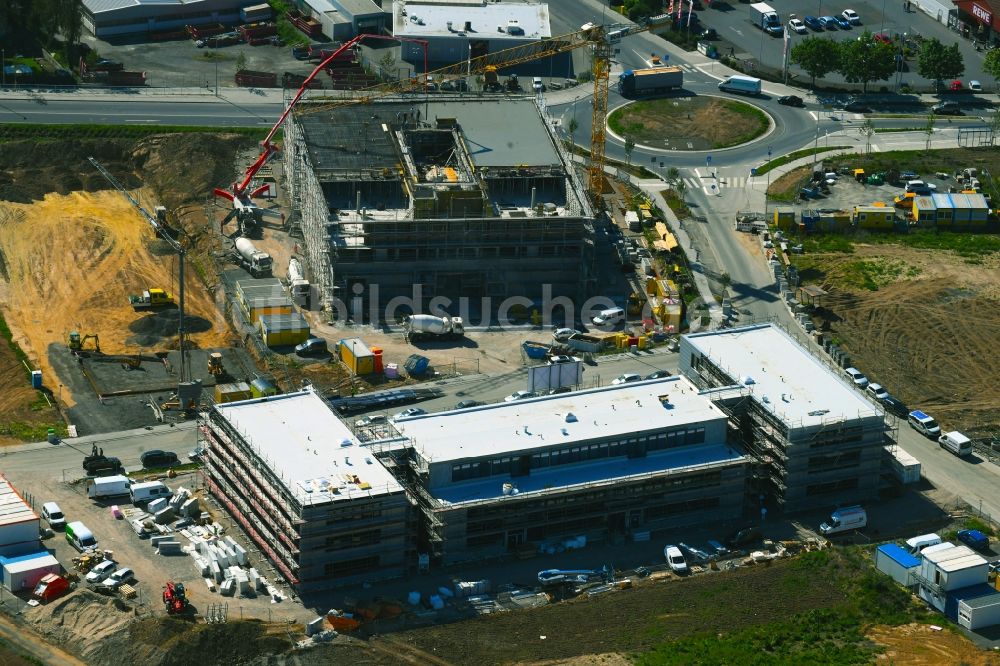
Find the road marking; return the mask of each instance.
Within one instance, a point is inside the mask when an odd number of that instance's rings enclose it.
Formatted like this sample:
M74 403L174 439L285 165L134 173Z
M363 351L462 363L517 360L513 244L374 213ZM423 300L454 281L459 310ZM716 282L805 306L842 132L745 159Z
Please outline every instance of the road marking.
M730 26L730 29L737 33L738 35L743 36L743 32L737 28L733 26Z
M818 115L816 112L810 111L809 113L810 115L813 119L814 120L818 122L819 118L818 119Z
M124 122L135 122L152 123L156 123L160 121L157 119L124 119Z

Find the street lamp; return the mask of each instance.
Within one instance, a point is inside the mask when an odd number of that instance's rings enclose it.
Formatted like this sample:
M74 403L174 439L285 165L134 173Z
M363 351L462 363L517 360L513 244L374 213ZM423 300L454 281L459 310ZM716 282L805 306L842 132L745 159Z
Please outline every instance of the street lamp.
M0 85L5 86L5 50L0 49Z
M764 211L765 223L767 219L768 198L768 194L770 179L771 171L770 167L767 172L767 179L765 191L765 200ZM772 149L769 145L767 154L768 158L768 163L770 162L772 155Z

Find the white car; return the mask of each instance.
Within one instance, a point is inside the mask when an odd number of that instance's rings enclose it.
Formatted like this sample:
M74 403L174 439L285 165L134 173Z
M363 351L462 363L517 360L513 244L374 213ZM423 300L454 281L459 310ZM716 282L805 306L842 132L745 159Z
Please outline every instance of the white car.
M541 77L533 77L533 88L534 92L539 93L543 92L545 88L543 83Z
M558 328L553 332L553 336L554 340L559 341L564 341L575 335L581 333L578 330L570 328Z
M642 379L641 375L633 373L626 373L621 375L612 381L612 385L620 385L633 382L641 381Z
M411 407L393 415L392 420L395 421L404 418L426 414L427 412L421 408Z
M842 17L852 25L861 25L861 19L857 12L852 9L845 9L841 14Z
M844 369L844 373L857 387L864 389L869 385L869 381L866 376L857 369L852 367Z
M374 415L369 415L355 421L355 427L361 428L362 427L367 427L379 424L383 424L387 422L387 417L383 414L372 414Z
M577 359L571 356L567 355L554 355L549 358L549 363L552 364L568 363L576 361Z
M527 391L521 390L522 391L517 391L510 395L504 398L504 402L512 402L529 398L535 397L535 393Z
M970 91L975 92L983 92L983 86L979 80L970 80L968 83L968 87Z
M95 585L104 581L115 571L117 564L110 560L105 560L95 565L86 575L85 580L87 583Z
M807 34L807 28L804 23L800 19L793 17L788 22L788 26L789 30L799 34Z
M674 573L681 574L686 574L689 570L685 559L681 551L677 546L671 545L667 545L664 549L664 556L670 568Z
M875 383L870 383L865 391L873 398L880 402L884 401L891 396L887 390L879 384Z
M112 573L103 583L104 586L112 589L116 589L122 585L130 582L135 579L134 571L129 568L120 568Z

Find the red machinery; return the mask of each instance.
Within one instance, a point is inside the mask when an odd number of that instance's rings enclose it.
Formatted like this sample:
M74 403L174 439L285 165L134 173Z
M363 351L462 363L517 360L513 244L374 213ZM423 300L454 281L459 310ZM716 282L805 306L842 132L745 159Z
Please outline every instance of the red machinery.
M284 217L283 213L261 208L253 202L254 198L269 190L270 184L263 184L250 191L250 186L257 173L277 150L272 141L277 132L311 84L314 78L325 68L363 40L369 38L396 41L414 41L424 45L424 71L427 72L427 41L374 34L362 34L346 42L323 59L303 82L293 98L262 142L263 151L255 161L246 170L242 182L233 183L231 191L215 188L214 195L232 201L233 209L222 222L222 227L235 216L240 225L242 235L246 235L244 230L256 226L261 216ZM361 97L357 101L364 102L367 98Z
M179 614L184 612L187 608L189 604L186 595L183 583L174 583L168 581L163 592L163 602L169 615Z

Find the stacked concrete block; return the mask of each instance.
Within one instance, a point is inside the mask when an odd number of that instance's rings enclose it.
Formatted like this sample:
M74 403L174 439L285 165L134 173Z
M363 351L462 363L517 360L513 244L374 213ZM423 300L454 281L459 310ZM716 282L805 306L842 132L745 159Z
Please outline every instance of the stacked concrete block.
M167 498L159 498L157 499L151 500L147 506L148 512L153 515L167 507L169 502Z
M154 519L157 524L165 524L170 522L175 518L174 513L171 508L167 507L158 512L154 514Z
M180 507L179 514L191 518L196 518L200 512L200 506L197 498L190 498L183 502Z
M181 554L181 543L175 540L164 540L159 543L158 550L160 555L166 555Z
M305 625L305 632L306 636L312 636L321 632L324 628L325 616L319 616Z
M220 593L225 596L234 596L236 587L234 579L229 578L222 582L220 586Z
M221 583L223 580L223 570L220 566L218 560L211 560L211 566L212 574L214 579L217 583Z

